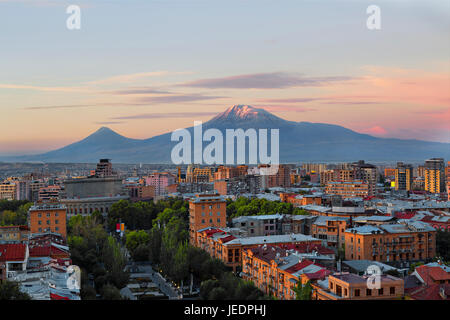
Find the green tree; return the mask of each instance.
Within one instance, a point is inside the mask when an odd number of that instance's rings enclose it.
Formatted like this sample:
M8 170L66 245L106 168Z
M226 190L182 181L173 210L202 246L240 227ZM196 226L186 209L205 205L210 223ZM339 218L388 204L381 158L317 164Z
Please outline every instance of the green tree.
M123 300L123 297L122 297L118 288L112 285L108 284L102 287L101 294L104 300Z
M3 281L1 282L0 283L0 300L30 300L31 298L28 294L21 291L20 292L19 284L18 282L8 281Z
M447 262L450 261L450 232L447 231L437 230L436 239L436 251L437 255Z
M296 294L296 300L311 300L312 288L312 287L309 281L303 286L300 280L299 280L293 290Z

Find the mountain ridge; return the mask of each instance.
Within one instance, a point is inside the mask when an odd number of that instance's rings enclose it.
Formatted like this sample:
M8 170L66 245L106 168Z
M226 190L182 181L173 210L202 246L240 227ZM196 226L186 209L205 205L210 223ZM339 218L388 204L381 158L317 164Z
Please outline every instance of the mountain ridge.
M366 134L359 133L347 128L333 124L289 121L281 118L261 108L257 108L247 105L234 105L203 124L204 130L210 128L217 128L225 135L225 128L234 129L241 128L245 130L250 128L261 129L280 129L280 162L321 161L352 161L356 159L376 159L388 161L394 160L403 161L424 159L438 156L446 158L450 157L450 144L409 139L379 138ZM101 158L110 158L117 162L128 163L171 163L170 154L172 149L177 143L170 140L171 132L162 134L145 139L134 139L126 137L103 125L93 133L81 140L55 150L35 155L0 158L10 162L27 162L34 161L57 162L95 162ZM188 130L193 137L193 128L189 126ZM209 143L204 142L204 147Z

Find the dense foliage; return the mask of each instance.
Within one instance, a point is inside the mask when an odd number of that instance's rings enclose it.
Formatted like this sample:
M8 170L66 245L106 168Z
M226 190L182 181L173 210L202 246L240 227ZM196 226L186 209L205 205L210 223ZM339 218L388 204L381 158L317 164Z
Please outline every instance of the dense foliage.
M234 218L240 216L263 215L280 214L284 214L305 215L309 213L304 210L299 208L295 208L291 203L287 203L276 201L270 201L266 199L249 199L244 197L240 197L234 202L230 199L227 200L227 217Z
M437 230L436 239L436 247L437 255L442 258L445 262L450 262L450 232L443 231L439 230Z
M28 211L32 204L31 202L19 200L7 201L9 200L0 200L0 226L23 225L27 225L27 219Z
M0 300L31 300L30 296L26 293L20 291L18 282L8 281L0 281Z
M68 241L71 251L71 257L74 264L79 266L82 270L82 288L81 293L83 299L94 299L96 294L98 293L103 295L103 287L107 285L121 289L127 284L129 276L124 270L127 260L126 254L124 249L117 239L107 234L103 225L99 222L95 216L86 216L76 215L71 218L68 223ZM95 290L91 285L86 275L92 273Z

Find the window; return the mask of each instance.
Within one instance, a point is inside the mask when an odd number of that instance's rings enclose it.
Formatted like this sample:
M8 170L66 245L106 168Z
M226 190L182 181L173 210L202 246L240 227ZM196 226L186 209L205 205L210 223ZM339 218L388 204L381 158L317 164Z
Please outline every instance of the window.
M59 227L55 227L55 231L59 231Z
M220 218L219 219L218 217L217 222L220 223Z
M50 225L50 220L48 220L46 221L47 225Z
M355 289L354 293L355 297L359 297L360 295L360 289Z
M40 219L38 222L38 225L42 225L40 224L42 223Z
M344 290L344 296L347 296L348 294L348 290L346 287Z
M39 228L38 231L41 232L42 232L42 228Z
M57 217L59 215L56 211L55 216Z
M379 296L383 295L383 288L379 288L381 289L378 289L378 295L381 295Z
M55 224L58 224L59 222L59 220L55 220Z
M205 223L205 219L202 219L202 223Z
M40 212L38 215L39 218L43 216L42 215Z
M47 213L47 217L50 217L50 213Z
M220 204L217 204L217 208L220 208Z
M205 216L205 214L206 213L202 212L202 216Z
M372 294L372 290L370 289L366 289L366 296L371 296Z
M395 294L395 287L390 287L390 293L391 295Z

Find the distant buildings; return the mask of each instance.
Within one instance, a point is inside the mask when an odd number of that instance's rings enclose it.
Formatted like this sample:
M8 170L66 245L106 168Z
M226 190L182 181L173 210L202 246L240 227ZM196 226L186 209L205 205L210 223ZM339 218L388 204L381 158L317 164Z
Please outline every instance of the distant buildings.
M160 196L169 194L167 189L170 185L174 185L176 182L176 176L175 176L168 172L157 172L144 177L145 185L146 186L153 186L154 188L154 192L155 196Z
M358 197L365 198L373 194L370 185L362 181L354 181L350 182L338 181L331 181L326 184L325 192L328 194L338 195L344 198L353 198Z
M96 211L106 215L113 204L120 200L130 199L126 188L122 185L122 180L116 176L105 176L112 172L109 161L107 162L100 162L94 175L86 178L75 178L64 180L65 192L60 202L67 207L67 212L68 218L76 214L86 215L91 214Z

